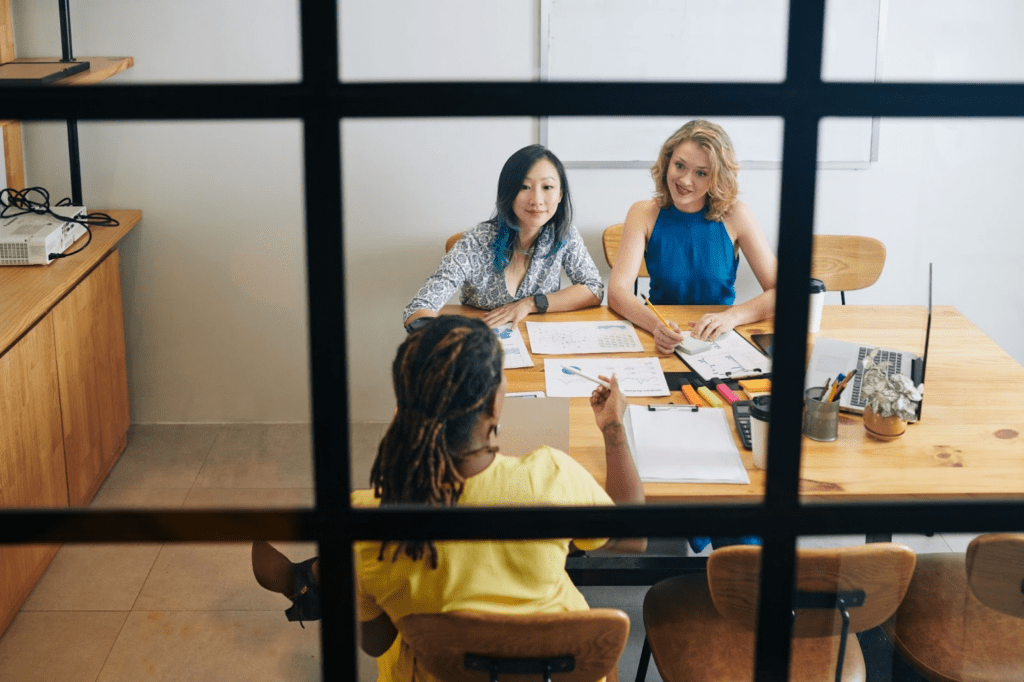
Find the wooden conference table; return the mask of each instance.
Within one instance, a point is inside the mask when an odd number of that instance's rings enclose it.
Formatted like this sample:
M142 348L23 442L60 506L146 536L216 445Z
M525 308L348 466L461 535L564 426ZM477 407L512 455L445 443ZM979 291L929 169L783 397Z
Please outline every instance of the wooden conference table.
M909 425L904 435L888 443L870 438L859 415L840 413L839 439L828 444L802 438L801 495L807 501L895 501L910 498L942 501L1009 498L1024 495L1024 368L952 306L934 307L922 420ZM808 335L809 344L818 336L898 348L922 354L927 312L923 306L825 306L818 335ZM753 466L750 451L743 449L733 428L733 434L750 479L749 485L727 484L647 482L644 486L648 502L734 503L757 502L763 497L765 472ZM586 398L570 399L570 453L603 484L605 477L603 442ZM544 391L543 356L533 356L535 367L507 370L508 391ZM576 311L529 316L528 321L545 322L612 320L623 319L604 306ZM681 326L718 307L659 306L661 313ZM618 354L622 357L641 357L655 354L652 334L636 328L645 352ZM736 329L745 336L773 331L772 319ZM688 371L684 363L674 355L659 357L664 371ZM669 398L630 398L632 403L686 403L676 390ZM462 306L446 306L441 313L481 316L481 311ZM523 323L519 326L529 349L529 336ZM732 410L726 410L731 425Z

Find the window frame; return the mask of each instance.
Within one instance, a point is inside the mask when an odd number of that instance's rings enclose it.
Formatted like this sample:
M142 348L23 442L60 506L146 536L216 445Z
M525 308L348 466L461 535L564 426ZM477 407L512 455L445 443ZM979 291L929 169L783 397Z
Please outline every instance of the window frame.
M800 421L814 206L818 123L824 116L903 117L1024 117L1024 84L868 83L823 82L820 77L825 0L794 0L790 6L786 80L781 83L731 83L395 82L340 83L338 9L334 4L300 0L302 81L288 84L138 85L81 88L0 86L0 118L31 120L148 120L299 119L303 125L311 381L316 507L310 509L201 511L0 510L0 544L55 542L169 542L277 540L317 541L324 561L322 660L324 680L354 677L358 665L351 556L352 542L395 537L394 528L406 528L407 539L504 539L600 535L677 537L681 529L711 535L757 534L765 538L761 593L777 595L759 611L756 679L783 679L788 671L795 548L798 535L895 532L1010 530L1014 519L1024 518L1024 501L939 502L872 504L799 502ZM698 110L714 116L782 116L784 132L780 211L777 334L771 439L764 501L759 504L720 506L674 505L584 509L413 509L353 510L339 490L349 491L349 440L348 413L342 197L341 121L346 118L666 115Z

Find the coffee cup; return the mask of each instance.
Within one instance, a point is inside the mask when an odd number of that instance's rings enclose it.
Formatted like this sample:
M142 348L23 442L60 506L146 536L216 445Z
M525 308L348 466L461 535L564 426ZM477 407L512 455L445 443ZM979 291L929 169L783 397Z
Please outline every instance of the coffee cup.
M766 470L767 464L768 433L770 417L770 395L754 397L750 407L751 441L753 463L758 469Z
M826 289L825 284L820 280L812 278L810 281L810 287L809 291L810 299L809 305L808 328L808 333L815 333L819 331Z

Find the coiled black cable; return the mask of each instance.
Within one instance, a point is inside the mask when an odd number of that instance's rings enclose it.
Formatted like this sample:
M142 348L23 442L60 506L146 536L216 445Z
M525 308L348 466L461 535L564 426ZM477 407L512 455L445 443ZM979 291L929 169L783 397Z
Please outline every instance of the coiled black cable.
M87 233L87 241L75 250L63 254L53 253L47 255L49 259L63 258L79 253L90 244L92 236L91 227L115 227L120 224L118 220L103 212L92 212L80 217L70 217L58 214L51 209L49 193L45 188L36 186L19 190L11 188L0 189L0 218L9 218L31 213L50 216L62 222L75 223L84 227ZM72 205L69 198L64 198L55 204L55 208Z

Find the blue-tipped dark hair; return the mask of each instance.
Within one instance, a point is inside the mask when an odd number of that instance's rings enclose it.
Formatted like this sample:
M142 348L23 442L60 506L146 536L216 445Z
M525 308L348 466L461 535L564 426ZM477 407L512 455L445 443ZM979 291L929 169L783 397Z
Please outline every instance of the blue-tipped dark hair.
M510 261L518 234L518 226L513 206L524 179L535 164L542 159L548 159L557 169L562 193L562 199L552 219L542 228L542 232L549 229L554 230L554 239L548 253L558 250L565 243L572 221L572 205L567 177L563 164L552 151L541 145L535 144L523 148L514 153L505 163L499 176L494 218L486 222L497 226L497 235L493 244L495 270L504 270Z

